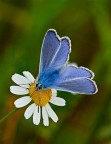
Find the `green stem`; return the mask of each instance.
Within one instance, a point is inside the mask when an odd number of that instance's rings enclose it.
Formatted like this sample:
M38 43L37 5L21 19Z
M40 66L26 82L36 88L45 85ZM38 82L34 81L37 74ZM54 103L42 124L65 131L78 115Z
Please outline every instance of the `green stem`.
M4 121L13 114L19 109L17 108L15 108L15 109L11 111L2 118L0 119L0 123L2 123Z

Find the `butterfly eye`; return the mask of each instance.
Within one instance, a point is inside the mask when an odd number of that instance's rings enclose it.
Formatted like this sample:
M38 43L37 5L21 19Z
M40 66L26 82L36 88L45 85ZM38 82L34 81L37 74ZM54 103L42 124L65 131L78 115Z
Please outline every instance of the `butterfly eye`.
M36 86L36 90L44 89L43 88L43 86L42 85L37 83Z

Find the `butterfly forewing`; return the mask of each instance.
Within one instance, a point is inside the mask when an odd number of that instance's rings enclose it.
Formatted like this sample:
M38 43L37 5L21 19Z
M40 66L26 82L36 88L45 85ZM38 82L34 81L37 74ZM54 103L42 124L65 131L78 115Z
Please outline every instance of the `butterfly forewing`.
M65 37L61 39L61 43L59 48L57 52L53 58L50 65L51 67L62 66L66 64L67 64L68 59L71 49L70 43L70 39L67 37Z
M49 66L51 62L51 61L53 58L55 54L58 50L60 46L60 41L57 36L55 31L54 30L50 30L46 33L42 46L41 54L40 63L40 73L44 72Z
M71 51L70 45L70 41L68 37L66 37L60 38L57 34L55 30L51 29L46 33L46 34L43 42L41 54L40 63L39 78L38 76L39 81L42 81L42 79L46 79L47 78L43 78L47 75L51 74L56 71L60 69L67 63L70 51Z

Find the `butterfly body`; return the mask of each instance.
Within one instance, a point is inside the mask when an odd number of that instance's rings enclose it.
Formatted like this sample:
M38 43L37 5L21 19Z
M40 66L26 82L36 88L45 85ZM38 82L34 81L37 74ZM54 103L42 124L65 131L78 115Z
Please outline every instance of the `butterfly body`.
M45 88L50 88L50 86L54 84L57 79L60 75L62 70L62 68L54 69L50 68L52 69L45 70L47 71L42 74L41 75L39 79L38 78L38 83L42 85L44 89Z

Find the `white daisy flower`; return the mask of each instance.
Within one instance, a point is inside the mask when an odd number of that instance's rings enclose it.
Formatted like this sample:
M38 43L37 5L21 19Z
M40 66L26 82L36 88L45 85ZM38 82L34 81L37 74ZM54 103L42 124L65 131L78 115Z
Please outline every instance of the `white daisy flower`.
M36 90L36 83L34 78L30 72L26 71L24 71L23 74L24 76L18 74L14 74L12 77L12 80L19 86L10 86L10 90L13 94L20 95L26 95L18 99L14 102L15 107L17 108L21 108L31 103L31 104L26 110L24 114L25 118L28 119L32 116L33 116L33 122L36 126L37 125L40 123L41 117L43 118L43 122L44 126L48 126L49 124L49 118L50 118L55 122L59 121L58 120L58 117L51 107L49 103L51 103L58 106L64 106L65 104L65 100L59 97L57 97L57 91L53 89L44 89Z

